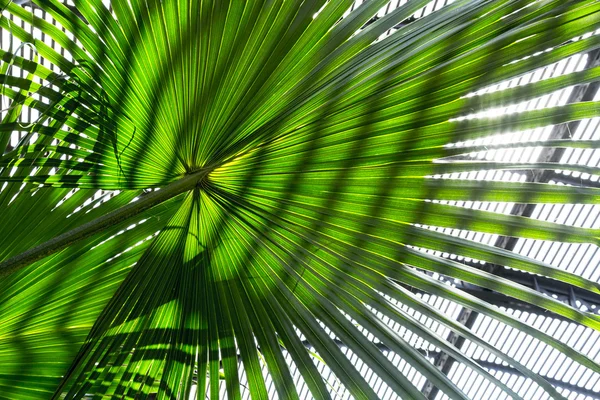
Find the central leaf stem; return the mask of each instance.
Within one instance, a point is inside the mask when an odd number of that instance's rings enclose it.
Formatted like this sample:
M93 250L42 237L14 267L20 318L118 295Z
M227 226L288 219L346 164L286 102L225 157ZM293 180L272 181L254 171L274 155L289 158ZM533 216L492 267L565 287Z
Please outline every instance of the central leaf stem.
M0 277L16 271L34 262L64 249L69 246L98 232L110 227L166 201L180 194L193 189L209 174L212 169L201 169L163 187L159 190L152 192L140 197L137 201L128 204L49 240L22 253L12 257L0 263Z

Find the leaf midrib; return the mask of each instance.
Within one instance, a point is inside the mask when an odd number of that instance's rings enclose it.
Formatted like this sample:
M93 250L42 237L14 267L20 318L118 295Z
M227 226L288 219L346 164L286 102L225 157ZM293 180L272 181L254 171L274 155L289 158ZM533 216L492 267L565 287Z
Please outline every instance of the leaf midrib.
M203 181L214 168L209 167L197 170L188 174L156 191L151 192L128 204L57 236L6 260L0 263L0 278L25 267L36 261L51 255L79 241L89 237L100 231L112 226L164 202L178 195L193 189Z

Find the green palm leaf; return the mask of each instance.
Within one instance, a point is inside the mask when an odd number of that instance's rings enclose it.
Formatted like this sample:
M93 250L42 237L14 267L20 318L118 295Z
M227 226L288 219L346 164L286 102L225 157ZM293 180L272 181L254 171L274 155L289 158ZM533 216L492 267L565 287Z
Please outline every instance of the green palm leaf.
M600 103L591 99L488 118L472 118L475 112L537 99L574 86L599 82L600 67L589 62L589 68L511 88L480 94L485 89L569 57L598 51L600 35L585 35L600 27L600 1L458 0L424 17L413 18L430 0L410 0L383 16L388 0L370 0L355 8L352 0L238 1L135 0L112 3L110 10L101 0L74 0L74 8L56 0L36 0L32 2L55 20L54 24L12 1L0 0L0 28L25 46L0 50L0 85L9 106L0 123L0 345L0 399L150 398L177 399L219 397L223 385L228 398L270 398L269 381L280 399L300 399L292 372L297 370L314 398L377 398L381 395L357 368L355 357L401 398L427 398L413 378L401 372L388 354L396 355L451 399L470 398L401 332L411 332L469 368L511 398L524 396L414 315L414 311L451 330L514 368L554 399L565 395L539 374L428 303L421 293L432 294L494 319L552 347L597 376L600 366L588 356L440 278L455 280L527 303L599 332L600 317L454 257L466 257L546 277L594 295L600 295L600 283L513 252L429 227L446 228L527 239L599 244L600 230L459 206L452 202L506 202L522 204L598 204L600 189L543 183L456 179L458 174L485 171L564 171L597 175L598 168L545 159L515 162L471 157L473 153L498 149L599 149L599 140L549 137L517 142L485 142L490 135L566 124L600 115ZM335 374L335 383L324 381L323 367ZM23 123L23 110L35 112L38 117ZM22 138L15 147L8 144L16 131ZM35 57L25 57L23 47L34 49ZM24 29L15 19L29 23L33 30ZM41 33L57 44L49 47Z

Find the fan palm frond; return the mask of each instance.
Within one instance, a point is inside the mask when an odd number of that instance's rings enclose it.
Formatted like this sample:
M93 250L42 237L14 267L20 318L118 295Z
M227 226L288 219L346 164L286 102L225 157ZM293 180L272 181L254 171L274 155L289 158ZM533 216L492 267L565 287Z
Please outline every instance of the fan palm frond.
M509 162L470 155L494 149L599 149L600 141L551 136L520 142L485 142L493 134L556 126L600 115L600 102L581 98L567 104L489 117L478 112L530 101L569 87L599 82L600 68L592 55L585 69L503 90L485 91L490 87L575 55L598 53L600 36L588 34L600 27L600 1L459 0L423 17L413 18L430 0L410 0L383 16L379 12L389 1L371 0L349 10L354 0L238 1L133 0L112 2L109 9L102 0L77 0L70 7L57 0L33 0L57 25L10 0L0 0L0 27L36 53L28 58L15 49L0 50L1 95L11 103L0 124L0 335L0 398L21 399L139 398L188 399L192 392L218 399L222 380L229 398L269 399L266 380L272 381L279 399L300 398L290 370L297 369L314 398L333 398L343 391L358 399L380 396L350 359L356 357L402 399L426 398L414 380L400 371L387 354L397 355L452 400L469 397L387 320L393 321L477 373L511 398L522 396L415 316L413 310L450 329L517 370L553 398L565 398L561 391L531 369L425 301L421 293L434 295L490 317L552 347L597 375L600 367L592 358L438 277L456 280L528 303L593 330L600 330L599 314L566 304L459 258L464 257L548 277L578 290L600 295L600 283L498 247L432 227L539 240L599 244L600 230L466 207L464 202L495 202L523 204L598 204L600 189L525 181L456 179L459 173L526 170L538 174L555 169L598 175L598 168L543 159ZM59 51L11 20L17 17L54 41ZM325 365L342 385L337 389L324 381L318 366ZM38 116L25 124L20 117L25 108ZM15 147L8 144L15 131L23 137Z

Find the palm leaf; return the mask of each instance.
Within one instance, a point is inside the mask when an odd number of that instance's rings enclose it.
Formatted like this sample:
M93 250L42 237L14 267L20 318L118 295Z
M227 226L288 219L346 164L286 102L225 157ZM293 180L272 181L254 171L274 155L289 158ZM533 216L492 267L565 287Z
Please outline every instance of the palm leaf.
M557 106L487 117L490 109L531 102L577 85L592 85L600 80L600 70L592 56L584 69L502 90L487 89L568 58L598 52L600 36L588 34L600 27L599 1L458 0L422 17L429 0L410 0L391 10L386 0L372 0L355 7L350 0L261 1L225 1L133 0L128 2L74 1L74 8L56 0L34 0L35 6L54 19L52 24L32 8L1 0L0 28L23 46L1 49L0 84L9 106L0 123L0 376L0 399L150 398L173 399L212 397L301 398L292 373L296 370L314 398L378 398L388 389L402 398L427 398L412 375L399 370L396 356L452 400L470 397L429 359L427 352L407 338L413 334L464 365L512 399L525 395L414 315L418 313L451 330L519 372L552 398L564 398L566 394L512 354L507 354L425 300L431 294L487 316L553 348L598 377L600 365L588 355L445 281L452 280L516 299L592 330L600 331L599 314L560 301L462 259L467 258L539 275L592 295L600 295L600 282L459 234L457 230L535 240L599 244L600 230L464 206L466 201L527 204L598 204L599 188L552 185L535 179L526 182L456 179L483 171L533 171L532 177L553 169L598 176L598 168L551 159L499 160L488 156L492 150L543 148L547 155L563 149L598 150L599 140L552 136L514 142L494 142L491 135L568 125L600 114L600 103L583 97ZM364 370L377 376L384 385L377 389L367 381ZM334 373L336 383L324 381L323 368ZM8 143L15 132L22 138L15 146ZM38 116L26 122L24 110ZM30 23L30 32L14 20Z

